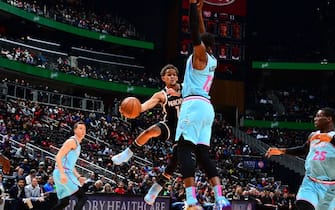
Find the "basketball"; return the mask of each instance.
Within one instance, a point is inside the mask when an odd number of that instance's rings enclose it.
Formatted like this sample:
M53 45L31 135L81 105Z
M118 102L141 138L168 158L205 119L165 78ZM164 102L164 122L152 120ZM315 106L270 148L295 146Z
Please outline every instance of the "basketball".
M141 103L139 99L135 97L128 97L122 100L124 101L121 102L119 110L121 114L127 118L131 119L135 118L139 116L141 112Z

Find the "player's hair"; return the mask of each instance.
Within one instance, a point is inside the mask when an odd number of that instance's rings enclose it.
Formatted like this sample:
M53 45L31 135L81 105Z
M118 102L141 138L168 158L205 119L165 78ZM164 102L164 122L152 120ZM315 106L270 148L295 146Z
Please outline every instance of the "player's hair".
M210 33L206 32L202 34L201 35L201 39L204 44L206 47L206 49L210 48L210 49L214 50L215 44L215 37Z
M319 109L324 112L324 115L328 117L332 117L332 120L335 121L335 109L329 107L326 107Z
M167 70L170 69L175 69L175 70L177 74L178 75L179 75L179 71L178 68L171 64L168 64L164 66L161 70L160 75L163 76L165 75Z
M86 125L83 121L79 121L75 123L73 127L73 129L75 129L79 126L77 125Z

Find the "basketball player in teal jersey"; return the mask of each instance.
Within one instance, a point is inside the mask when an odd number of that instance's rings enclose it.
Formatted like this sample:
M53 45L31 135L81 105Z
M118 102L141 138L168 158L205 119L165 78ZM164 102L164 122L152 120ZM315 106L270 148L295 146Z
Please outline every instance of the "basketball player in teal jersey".
M306 173L296 197L296 205L299 210L335 210L335 133L334 128L335 110L331 108L321 108L316 114L314 118L314 125L318 130L310 134L307 141L301 146L289 148L278 148L270 147L265 154L266 157L270 157L273 155L278 155L287 154L294 155L307 154L305 162L305 167Z
M56 210L63 210L69 203L70 196L74 195L78 199L74 208L74 210L81 210L87 201L87 197L84 191L81 186L86 182L86 178L80 175L77 171L75 167L76 162L79 157L81 150L81 145L80 145L86 134L86 125L82 121L75 123L73 128L74 132L74 136L71 137L65 141L63 145L58 152L55 158L56 160L55 170L53 171L53 175L55 183L57 196L59 200L57 204L51 209Z
M196 191L195 178L196 162L204 170L210 181L214 191L215 201L214 210L221 210L230 205L229 201L222 195L222 188L215 164L210 159L209 152L212 127L214 119L214 110L210 100L209 92L214 78L214 73L217 66L217 59L213 56L213 52L215 41L213 35L206 33L202 15L202 10L203 0L189 0L189 17L190 31L193 48L193 52L187 60L185 70L182 93L183 100L178 121L175 140L178 142L178 160L185 187L186 197L185 209L202 209L197 200ZM191 155L195 154L196 160Z
M178 81L179 70L174 65L168 64L162 68L160 73L162 81L165 83L165 87L160 91L156 92L153 96L141 105L141 113L149 110L158 105L162 106L163 120L151 126L142 132L128 148L112 157L112 160L115 165L119 165L129 160L133 155L133 151L137 148L139 148L146 144L151 138L159 138L164 141L170 140L174 145L174 138L180 107L182 100L180 91L181 87ZM164 172L158 178L158 182L153 184L144 198L145 202L152 205L165 184L170 180L177 166L177 160L176 147L173 147L173 150Z

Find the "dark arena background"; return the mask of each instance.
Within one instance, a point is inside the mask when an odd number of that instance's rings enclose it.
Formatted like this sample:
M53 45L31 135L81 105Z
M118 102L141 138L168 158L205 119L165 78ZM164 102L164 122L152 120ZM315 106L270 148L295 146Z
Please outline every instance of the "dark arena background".
M119 112L120 100L133 95L143 102L164 87L160 75L161 68L169 63L178 67L180 82L183 78L186 60L193 51L188 25L188 0L171 1L43 0L0 0L0 150L2 155L0 181L0 210L16 210L29 209L27 200L32 200L33 210L51 209L57 201L56 190L51 177L55 164L55 155L66 139L71 136L74 123L82 119L87 125L87 134L82 144L82 152L75 168L88 179L84 186L88 199L84 210L106 209L111 210L178 210L184 207L185 193L179 168L165 186L153 206L147 205L142 199L166 166L172 146L172 142L164 142L157 138L153 139L135 153L132 159L121 165L114 165L111 158L130 145L143 130L162 119L160 106L145 112L135 119L126 119ZM304 165L305 156L282 155L269 158L263 157L269 147L291 147L303 145L314 128L313 120L316 113L321 107L335 107L334 83L335 75L335 25L334 0L294 1L233 0L229 1L205 0L203 15L206 30L214 35L216 43L214 54L218 61L214 83L210 93L216 114L212 132L210 156L215 162L220 175L224 194L232 203L231 210L295 209L296 195L305 173ZM204 209L213 209L214 193L203 171L199 169L195 173L198 201ZM36 196L17 197L13 190L21 178L26 179L25 186L31 185L31 180L37 179L40 193ZM67 209L73 209L76 201L72 199Z

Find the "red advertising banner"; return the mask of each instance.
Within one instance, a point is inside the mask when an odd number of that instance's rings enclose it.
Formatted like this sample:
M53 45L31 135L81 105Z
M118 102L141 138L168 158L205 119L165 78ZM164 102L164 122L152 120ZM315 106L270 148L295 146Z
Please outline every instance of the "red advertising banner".
M207 10L212 12L225 13L233 15L244 16L246 16L247 10L247 1L245 0L204 0L204 4L205 2L203 9L205 11ZM183 0L183 2L182 6L184 9L188 9L188 0Z

